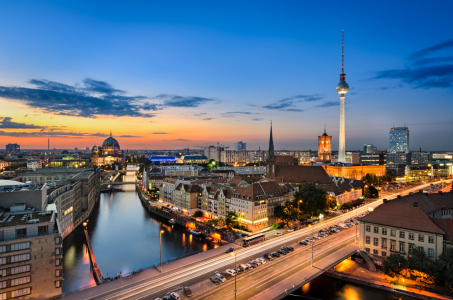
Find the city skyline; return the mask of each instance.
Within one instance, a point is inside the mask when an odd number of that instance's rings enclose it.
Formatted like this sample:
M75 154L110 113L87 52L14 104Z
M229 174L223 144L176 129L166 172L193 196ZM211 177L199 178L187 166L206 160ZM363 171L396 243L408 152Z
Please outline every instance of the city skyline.
M124 149L176 149L217 142L232 147L239 141L247 142L247 149L267 149L269 123L272 118L275 149L317 150L317 137L322 134L325 123L332 140L332 150L338 151L340 101L334 87L341 71L341 30L345 30L345 61L350 89L346 101L346 151L362 149L363 144L373 144L381 150L389 149L389 130L393 125L402 127L405 121L411 132L410 150L453 150L453 141L442 138L453 126L448 109L453 89L452 38L437 28L448 28L448 13L453 7L452 3L443 0L435 7L426 7L409 2L383 3L389 9L378 9L360 2L332 3L326 7L315 3L288 2L284 6L261 1L259 6L251 4L220 4L207 3L195 6L182 2L174 7L156 3L145 3L125 7L84 2L70 4L49 1L44 4L31 2L25 4L5 3L0 28L0 138L2 145L17 143L24 149L46 149L48 137L52 148L67 149L91 147L102 142L111 130ZM7 26L19 18L21 22L12 28ZM340 4L345 11L337 14Z

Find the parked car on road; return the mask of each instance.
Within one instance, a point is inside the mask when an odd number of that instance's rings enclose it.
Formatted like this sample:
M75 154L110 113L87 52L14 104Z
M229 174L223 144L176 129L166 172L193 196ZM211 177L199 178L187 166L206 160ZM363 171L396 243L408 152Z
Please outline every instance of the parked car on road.
M274 252L273 254L272 252L272 257L276 257L276 258L280 257L280 254L278 252Z
M185 287L184 286L183 291L186 296L187 297L189 298L193 296L193 294L189 287Z
M228 274L232 277L236 276L236 274L235 270L231 269L226 269L228 270L224 270L226 271L224 272Z
M218 285L222 282L221 281L215 277L210 277L210 281L215 284Z
M226 280L217 270L215 273L215 277L217 277L222 283L226 281Z
M279 237L277 236L282 236L282 233L280 232L276 233L275 236L276 236Z
M230 253L234 251L234 248L231 247L229 248L224 252L226 253Z
M269 260L272 261L273 259L273 257L271 253L267 253L263 255L264 258Z
M181 298L179 294L175 292L172 292L171 291L170 296L173 300L180 300Z
M284 250L280 250L282 249L276 251L279 252L277 253L284 255L285 255L288 253Z

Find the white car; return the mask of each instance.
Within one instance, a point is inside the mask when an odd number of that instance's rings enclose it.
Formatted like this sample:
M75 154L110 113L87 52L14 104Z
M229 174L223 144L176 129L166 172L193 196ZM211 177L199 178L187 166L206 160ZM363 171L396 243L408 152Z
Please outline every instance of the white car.
M262 258L258 258L255 260L261 264L265 264L267 262Z
M314 241L313 238L307 237L306 240L310 242L313 242Z
M317 234L315 234L314 233L313 238L320 239L322 238Z
M236 271L232 269L228 269L224 271L226 272L226 273L233 277L236 276Z
M181 298L179 294L175 292L171 292L173 293L170 293L170 297L175 300L180 300Z
M282 233L280 232L276 233L275 236L276 236L279 237L277 236L282 236Z
M215 277L219 279L222 283L226 281L225 277L221 275L217 270L215 273Z

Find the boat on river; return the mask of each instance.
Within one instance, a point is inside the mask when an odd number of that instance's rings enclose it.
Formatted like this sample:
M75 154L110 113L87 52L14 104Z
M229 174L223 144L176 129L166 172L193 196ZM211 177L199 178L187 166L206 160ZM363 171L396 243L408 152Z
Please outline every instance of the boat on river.
M175 224L175 220L173 219L171 219L167 222L173 225Z
M201 235L201 231L193 230L189 230L190 233L194 235Z

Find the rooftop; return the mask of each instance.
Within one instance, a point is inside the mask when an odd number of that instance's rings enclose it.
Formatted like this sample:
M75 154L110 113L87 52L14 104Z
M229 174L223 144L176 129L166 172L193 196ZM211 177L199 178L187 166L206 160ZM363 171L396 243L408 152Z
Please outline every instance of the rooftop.
M9 211L7 212L0 212L0 227L18 226L21 225L32 224L45 222L49 222L52 220L53 212L30 212L35 211L28 208L26 211L18 212L13 213Z

